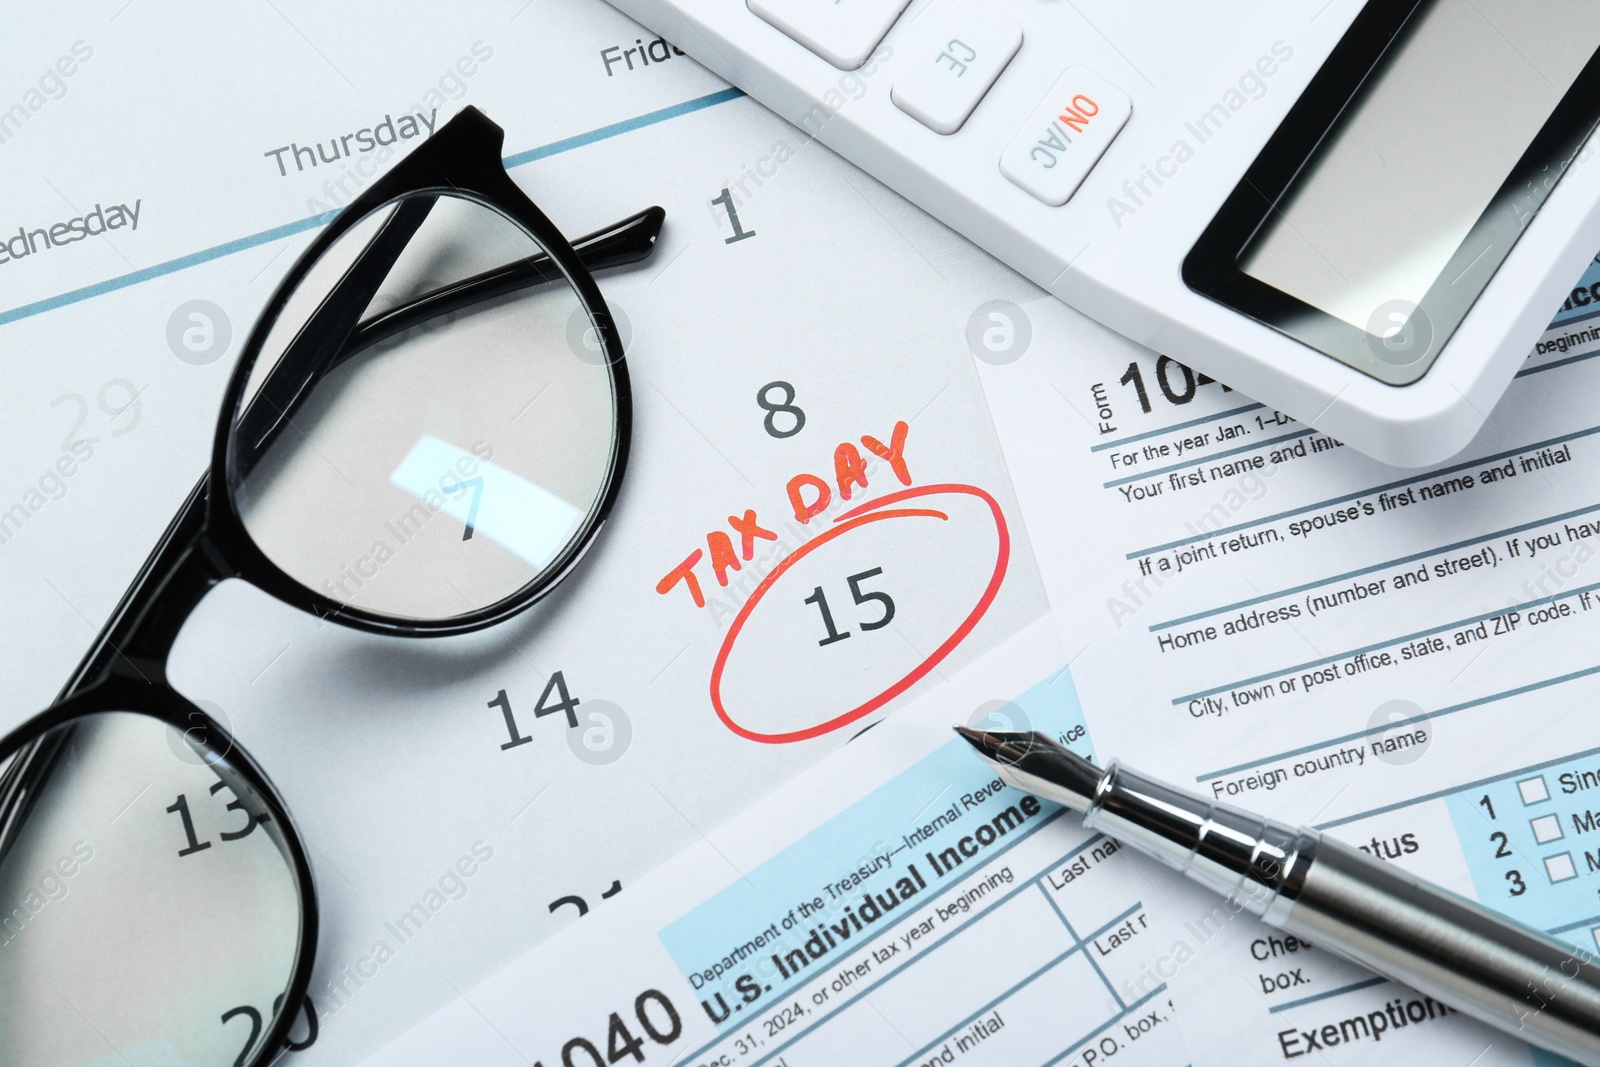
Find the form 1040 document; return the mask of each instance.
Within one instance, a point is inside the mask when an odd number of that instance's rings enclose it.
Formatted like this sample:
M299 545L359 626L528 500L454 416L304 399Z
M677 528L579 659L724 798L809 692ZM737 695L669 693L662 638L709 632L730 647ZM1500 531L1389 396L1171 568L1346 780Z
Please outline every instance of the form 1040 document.
M1021 309L1032 343L1019 359L984 361L983 377L1098 750L1213 799L1321 830L1591 952L1600 951L1600 725L1592 711L1600 691L1600 419L1600 354L1585 277L1469 450L1432 470L1387 469L1312 428L1045 301ZM1173 985L1196 1063L1364 1062L1526 1063L1533 1052L1429 1000L1250 921L1213 931L1199 925L1170 945L1161 972ZM1210 904L1195 894L1177 912L1202 914Z

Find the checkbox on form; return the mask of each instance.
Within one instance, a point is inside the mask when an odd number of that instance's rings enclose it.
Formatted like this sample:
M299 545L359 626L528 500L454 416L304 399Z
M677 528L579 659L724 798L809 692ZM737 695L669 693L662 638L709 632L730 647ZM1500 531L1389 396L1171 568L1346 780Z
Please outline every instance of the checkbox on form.
M1541 775L1519 781L1517 787L1525 806L1536 804L1548 800L1550 795L1544 779Z
M1562 839L1564 835L1558 815L1553 813L1532 819L1530 823L1536 842L1542 844Z
M1563 882L1577 877L1577 872L1570 851L1544 858L1544 865L1550 880L1552 884Z

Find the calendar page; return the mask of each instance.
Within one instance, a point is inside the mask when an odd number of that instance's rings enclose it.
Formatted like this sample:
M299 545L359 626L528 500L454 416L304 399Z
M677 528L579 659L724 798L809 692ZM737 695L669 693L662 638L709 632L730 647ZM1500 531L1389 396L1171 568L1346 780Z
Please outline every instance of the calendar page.
M0 622L1 716L13 726L49 703L206 465L223 390L254 319L295 259L337 210L468 103L504 127L508 173L571 238L658 203L667 226L651 259L598 279L626 344L634 407L631 458L619 502L580 568L545 601L511 622L469 637L412 641L359 634L297 611L238 581L217 587L186 626L170 664L173 684L231 728L280 789L311 851L323 922L309 1012L292 1030L302 1058L349 1063L563 925L604 908L648 870L1046 612L1047 604L974 369L974 352L993 358L992 312L1037 295L1024 281L597 0L388 7L381 21L313 4L263 5L222 15L206 6L114 3L19 14L0 109L1 322L8 416L0 431L0 593L13 608ZM865 72L841 76L834 113L861 92ZM593 354L584 322L570 322L574 359ZM227 844L181 862L211 862Z

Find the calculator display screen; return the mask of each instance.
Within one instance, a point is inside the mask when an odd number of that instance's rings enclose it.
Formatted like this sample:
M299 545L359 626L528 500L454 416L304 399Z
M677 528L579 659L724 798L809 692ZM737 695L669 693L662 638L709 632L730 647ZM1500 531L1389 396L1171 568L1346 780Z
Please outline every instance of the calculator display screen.
M1381 335L1402 325L1426 298L1600 44L1600 5L1589 0L1441 0L1424 6L1355 95L1240 257L1239 270L1369 334Z
M1189 288L1386 384L1407 385L1426 375L1565 173L1582 155L1600 120L1600 0L1367 0L1186 256L1181 275Z

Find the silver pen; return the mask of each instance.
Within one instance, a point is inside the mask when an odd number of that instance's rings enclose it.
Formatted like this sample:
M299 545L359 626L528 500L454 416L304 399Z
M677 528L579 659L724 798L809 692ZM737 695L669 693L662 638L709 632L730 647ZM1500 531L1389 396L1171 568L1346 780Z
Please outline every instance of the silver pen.
M1404 984L1522 1040L1586 1064L1600 1066L1600 956L1569 945L1393 867L1311 829L1289 827L1173 788L1112 761L1103 769L1038 732L986 731L956 726L1006 784L1081 812L1086 829L1102 832L1223 895L1233 897L1248 912L1311 943Z

